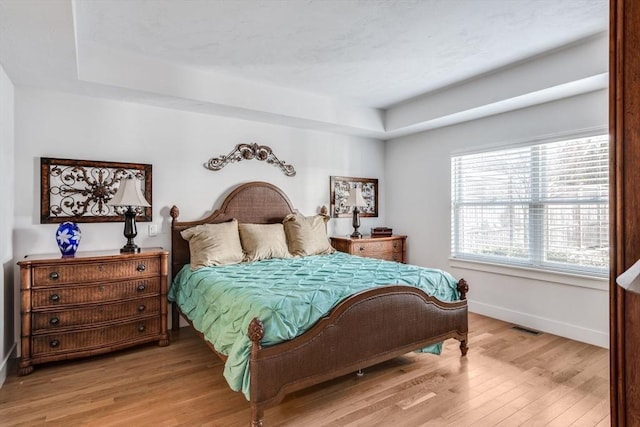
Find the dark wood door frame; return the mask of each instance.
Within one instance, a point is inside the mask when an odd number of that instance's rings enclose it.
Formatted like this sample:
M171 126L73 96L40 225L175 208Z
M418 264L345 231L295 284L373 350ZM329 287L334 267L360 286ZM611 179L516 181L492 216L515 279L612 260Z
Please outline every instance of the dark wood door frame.
M610 370L611 392L611 426L640 426L640 295L626 292L615 284L615 278L640 258L640 48L640 0L610 0L610 74L609 113L611 146L610 173L611 270L610 287Z

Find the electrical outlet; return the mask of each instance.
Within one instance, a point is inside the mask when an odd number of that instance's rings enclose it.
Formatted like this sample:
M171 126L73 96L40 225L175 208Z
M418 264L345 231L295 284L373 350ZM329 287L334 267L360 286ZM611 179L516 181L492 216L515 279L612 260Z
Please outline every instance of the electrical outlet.
M156 236L158 233L158 225L156 224L149 224L148 227L148 232L149 236Z

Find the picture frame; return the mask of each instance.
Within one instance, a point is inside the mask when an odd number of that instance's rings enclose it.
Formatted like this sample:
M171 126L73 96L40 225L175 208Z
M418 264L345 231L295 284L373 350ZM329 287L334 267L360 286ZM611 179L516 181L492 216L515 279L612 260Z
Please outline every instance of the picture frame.
M352 209L345 204L349 196L350 190L356 187L360 187L362 192L363 197L367 203L367 206L360 208L360 217L378 217L378 179L336 176L330 176L330 215L335 218L346 217L352 217Z
M40 161L41 183L41 199L40 220L41 224L50 223L61 223L67 221L82 223L113 222L124 222L124 210L107 204L115 194L122 179L131 175L140 180L142 193L149 204L152 205L152 165L147 164L83 160L62 159L42 157ZM136 222L152 222L152 207L137 207Z

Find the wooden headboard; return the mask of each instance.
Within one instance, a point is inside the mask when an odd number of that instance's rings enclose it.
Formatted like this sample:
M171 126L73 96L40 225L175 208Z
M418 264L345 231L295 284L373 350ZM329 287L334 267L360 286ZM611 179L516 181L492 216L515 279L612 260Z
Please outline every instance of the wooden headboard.
M184 265L188 264L190 260L189 243L181 237L180 232L190 227L202 224L211 224L224 222L235 218L241 223L255 223L262 224L279 223L289 214L297 212L289 199L283 191L270 183L257 181L243 184L234 189L225 199L220 207L208 216L199 220L191 221L178 221L179 211L178 207L174 205L171 209L170 214L172 218L171 237L172 277L176 275Z

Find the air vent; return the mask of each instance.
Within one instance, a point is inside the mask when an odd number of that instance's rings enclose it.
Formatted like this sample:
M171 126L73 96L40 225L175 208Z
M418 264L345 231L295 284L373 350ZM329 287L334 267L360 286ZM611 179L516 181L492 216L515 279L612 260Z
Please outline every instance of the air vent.
M523 332L533 335L540 335L541 333L541 332L526 328L521 326L516 325L512 327L514 328L513 329Z

